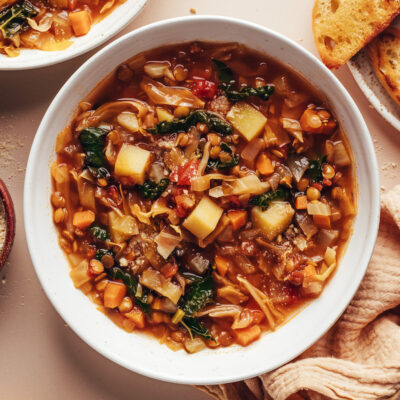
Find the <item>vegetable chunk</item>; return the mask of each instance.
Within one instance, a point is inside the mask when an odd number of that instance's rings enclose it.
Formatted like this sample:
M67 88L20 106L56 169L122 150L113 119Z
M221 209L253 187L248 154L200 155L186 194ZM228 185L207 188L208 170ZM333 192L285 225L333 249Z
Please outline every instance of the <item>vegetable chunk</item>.
M104 306L108 308L115 308L119 306L126 293L126 287L124 284L116 282L108 282L104 292Z
M191 214L187 217L183 223L183 226L201 240L208 236L212 232L213 232L218 223L224 210L207 197L203 197Z
M264 211L259 207L253 207L251 212L254 225L262 230L263 234L271 241L279 234L283 232L290 223L295 212L291 205L287 202L272 202L268 209Z
M147 169L149 165L151 157L151 153L137 146L131 145L124 143L121 148L119 152L116 160L114 172L118 176L130 177L134 182L134 183L142 185L144 183L145 175Z
M247 141L250 141L260 134L264 127L268 119L260 112L250 105L243 102L238 103L234 104L228 113L227 118L231 123Z
M89 32L91 24L91 20L89 12L86 10L82 10L84 11L72 12L74 13L69 13L69 20L72 26L75 35L77 36L81 36L85 35Z
M117 243L121 243L129 239L134 235L139 233L138 227L135 219L131 216L126 215L122 216L118 215L114 210L108 213L109 225L113 241Z

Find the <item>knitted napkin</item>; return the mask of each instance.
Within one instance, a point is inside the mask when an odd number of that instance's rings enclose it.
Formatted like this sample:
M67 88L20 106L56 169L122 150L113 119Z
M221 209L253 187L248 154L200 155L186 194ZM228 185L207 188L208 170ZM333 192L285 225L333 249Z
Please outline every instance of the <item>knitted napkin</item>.
M392 396L400 390L400 316L399 309L395 309L400 303L400 184L381 197L381 219L376 246L365 276L355 296L344 313L333 327L318 341L298 358L274 371L261 376L236 383L214 386L199 387L215 398L219 400L284 400L307 399L314 400L331 399L362 400L383 399Z

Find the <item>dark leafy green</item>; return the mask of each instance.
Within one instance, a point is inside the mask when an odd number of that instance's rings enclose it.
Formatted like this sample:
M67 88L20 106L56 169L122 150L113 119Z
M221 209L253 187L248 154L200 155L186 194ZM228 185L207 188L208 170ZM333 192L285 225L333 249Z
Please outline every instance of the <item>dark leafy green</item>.
M95 258L100 261L101 261L102 257L106 255L108 255L114 257L114 255L115 255L113 251L109 249L98 249L95 255Z
M149 314L150 310L150 306L147 302L148 296L147 291L142 285L142 291L140 295L138 293L139 282L135 276L128 272L123 270L119 267L113 267L107 271L109 277L114 280L119 279L125 284L129 293L134 299L137 305L141 308L144 313Z
M89 127L81 131L78 138L80 142L85 153L85 162L86 166L96 168L100 168L105 166L105 157L103 153L105 142L105 138L108 132L102 128L94 127Z
M236 91L233 87L232 81L234 81L233 72L226 64L219 60L213 59L214 64L218 71L218 75L221 82L219 89L223 91L228 99L233 102L241 101L251 96L255 96L267 101L274 91L274 85L267 85L260 87L256 88L250 87L244 87Z
M149 199L154 200L158 199L167 187L169 184L169 179L165 178L161 179L158 183L148 180L145 181L143 185L139 186L138 187L140 194L145 198Z
M309 166L307 170L307 174L311 181L314 182L321 182L323 179L322 172L323 164L325 164L327 160L327 159L326 155L323 156L313 160L310 160L310 162Z
M172 121L163 121L155 125L153 128L147 129L147 131L153 134L166 134L184 131L185 132L192 126L196 125L198 123L205 123L210 129L223 135L228 135L233 133L233 129L231 125L227 122L220 118L216 115L206 111L202 110L195 110L191 112L185 117L173 119Z
M207 328L196 318L184 317L182 322L184 322L182 324L189 332L191 336L197 336L202 337L207 340L210 339L214 340L214 339Z
M234 80L233 72L232 71L225 63L221 61L216 59L212 59L213 62L217 69L218 73L218 77L220 81L225 83L229 83Z
M250 205L259 206L264 211L269 205L272 201L281 200L287 200L290 196L290 191L287 189L283 187L278 187L276 191L270 190L264 194L258 195L253 197L249 202Z
M215 284L210 274L209 273L206 277L196 280L190 285L188 290L185 296L184 296L182 309L187 317L192 317L199 311L205 307L206 305L214 302L215 292Z
M90 230L93 236L97 239L101 241L105 241L109 239L109 234L106 228L100 225L93 223L90 228Z
M218 158L215 159L209 158L207 166L207 168L212 169L224 169L231 168L235 166L239 163L239 157L237 154L233 154L232 150L229 145L225 143L221 143L220 148L224 151L229 154L232 155L232 159L228 162L224 162L222 161Z
M25 30L29 27L27 19L35 17L38 13L36 7L27 0L16 3L6 8L0 12L0 30L5 38L10 38L19 33Z

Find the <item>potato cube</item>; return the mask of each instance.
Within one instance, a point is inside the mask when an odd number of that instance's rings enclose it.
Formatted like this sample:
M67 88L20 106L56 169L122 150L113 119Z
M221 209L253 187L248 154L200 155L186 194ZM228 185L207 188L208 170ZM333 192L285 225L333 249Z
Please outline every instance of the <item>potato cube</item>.
M121 148L119 152L116 160L114 172L118 176L130 177L136 184L143 184L145 178L145 174L150 162L151 154L150 152L141 148L137 146L124 143Z
M125 111L125 112L120 113L117 117L117 122L124 128L133 133L138 132L139 130L139 125L137 117L135 113Z
M214 231L224 210L207 197L203 197L195 208L189 216L185 220L182 225L201 240L208 236L208 235Z
M172 121L174 118L174 116L166 110L158 107L157 109L156 107L156 111L159 123L160 122L166 121L168 122Z
M249 104L242 102L234 104L228 113L227 118L231 123L247 141L250 141L259 135L263 129L268 119L260 112Z
M89 268L88 261L84 259L74 268L70 271L70 276L73 282L75 287L78 288L82 286L91 279L88 273Z
M268 209L264 211L258 206L252 208L251 214L252 216L252 220L255 226L261 229L262 233L265 235L268 240L272 241L276 236L284 231L290 223L295 212L294 210L288 202L272 202Z
M112 237L112 240L117 243L121 243L129 239L134 235L139 233L138 227L135 219L131 216L126 215L122 216L118 215L114 210L108 213L109 226Z

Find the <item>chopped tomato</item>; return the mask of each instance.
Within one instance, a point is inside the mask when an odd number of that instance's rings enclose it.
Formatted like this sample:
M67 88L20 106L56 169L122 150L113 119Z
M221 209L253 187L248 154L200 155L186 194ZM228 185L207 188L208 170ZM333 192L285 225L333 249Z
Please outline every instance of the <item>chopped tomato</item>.
M194 77L194 83L191 90L197 96L206 99L211 99L216 95L217 91L217 86L215 82L209 81L203 78Z
M189 210L192 209L195 204L195 202L192 193L188 191L188 189L181 188L177 187L174 187L172 192L172 196L173 194L176 205L176 209L177 213L180 218L183 218L187 216Z
M332 186L332 180L328 179L323 179L323 184L326 186Z
M165 264L161 269L161 272L166 278L170 278L174 276L178 271L178 267L176 264L168 263L169 264Z
M197 176L199 164L200 164L199 160L195 159L191 159L183 165L174 169L170 176L170 180L180 185L190 185L193 177Z
M68 6L69 10L74 11L77 6L77 0L68 0Z
M227 198L229 198L230 202L234 204L235 206L240 207L241 207L241 203L237 195L231 195Z
M315 182L311 184L311 186L317 188L320 192L323 188L323 185L322 184L318 182Z
M290 285L283 287L283 293L286 298L287 296L286 305L292 305L296 304L299 300L299 292L298 288L291 285L289 286Z

